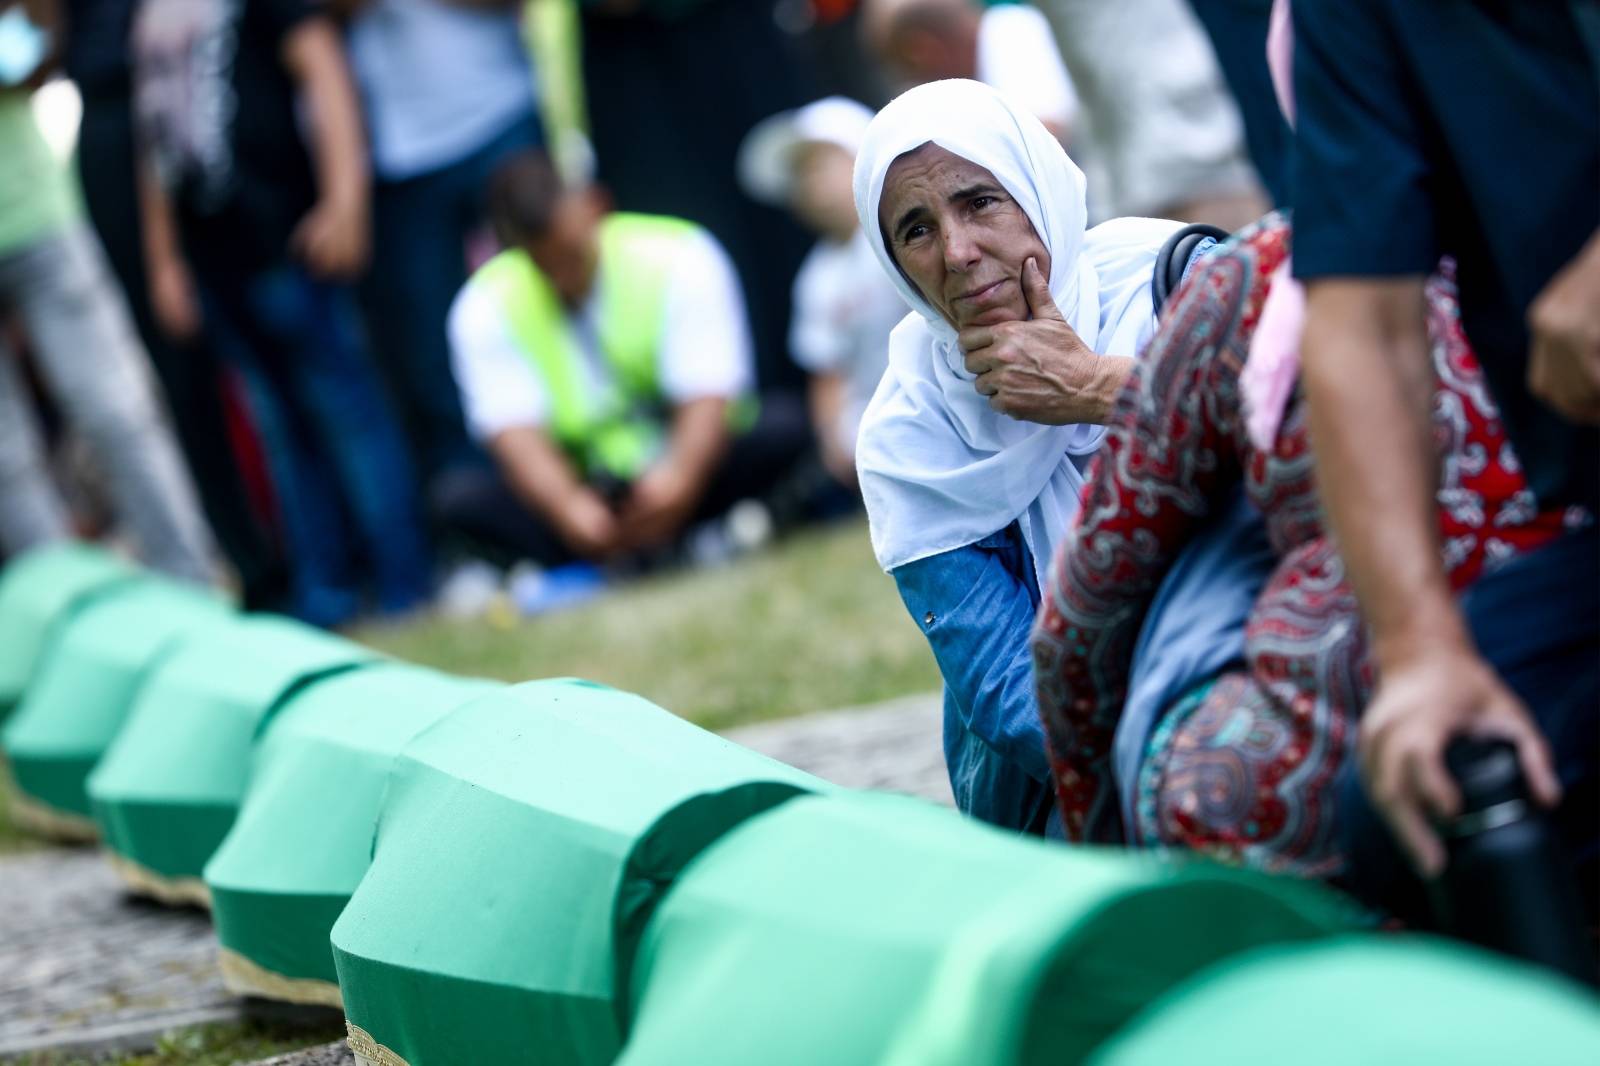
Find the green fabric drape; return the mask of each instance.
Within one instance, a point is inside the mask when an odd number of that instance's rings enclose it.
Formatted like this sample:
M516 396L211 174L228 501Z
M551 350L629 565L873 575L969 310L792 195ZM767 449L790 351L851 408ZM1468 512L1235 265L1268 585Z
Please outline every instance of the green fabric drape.
M498 687L494 682L465 679L405 664L381 663L335 676L298 694L267 724L254 756L249 789L231 830L203 870L220 945L270 973L294 980L337 981L328 935L368 867L384 789L396 755L410 740L459 706ZM239 989L270 998L269 989Z
M0 722L4 722L22 698L54 628L97 593L116 583L136 579L135 571L120 559L99 549L74 541L36 548L9 561L0 575Z
M627 1066L815 1063L908 1066L1074 1063L1156 996L1202 966L1260 944L1317 937L1346 927L1345 908L1314 889L1200 863L1164 863L1112 849L1063 848L994 830L922 801L867 792L798 798L739 826L688 864L666 890L639 945L628 989L633 1018L621 1062Z
M471 702L413 740L396 760L379 824L372 866L333 929L332 942L348 1021L413 1066L532 1061L548 1066L610 1063L621 1042L613 996L613 912L629 851L654 824L697 797L730 796L696 805L696 818L674 821L674 833L705 842L755 810L825 786L817 780L710 734L639 697L578 680L525 683Z
M229 618L229 606L219 597L195 588L151 577L118 584L90 602L62 625L59 636L42 657L32 685L0 735L17 786L26 798L67 815L86 818L91 814L85 780L124 723L139 688L157 662L188 637Z
M1281 946L1242 955L1205 971L1161 999L1091 1060L1094 1066L1274 1066L1415 1066L1440 1062L1456 1066L1503 1066L1508 1063L1538 1063L1542 1066L1584 1066L1600 1061L1600 1001L1593 992L1552 973L1454 943L1419 936L1343 937L1319 943Z
M252 616L227 621L191 638L159 665L139 691L124 726L90 776L87 788L102 838L113 853L160 878L196 880L231 826L245 791L252 742L258 728L293 691L334 674L375 660L375 653L346 640L277 616Z

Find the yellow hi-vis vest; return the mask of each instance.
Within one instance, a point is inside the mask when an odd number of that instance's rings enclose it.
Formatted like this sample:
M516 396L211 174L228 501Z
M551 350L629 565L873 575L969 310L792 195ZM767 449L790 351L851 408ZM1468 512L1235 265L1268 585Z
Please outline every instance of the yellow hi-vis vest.
M663 446L665 413L660 387L658 359L665 324L667 292L684 242L702 232L697 224L674 218L615 212L601 221L598 279L603 301L598 332L601 355L614 380L603 396L592 396L581 368L585 356L575 347L560 297L523 250L506 250L483 265L467 284L487 289L502 312L516 342L543 383L550 408L548 431L584 474L603 472L624 480L635 478L654 460Z

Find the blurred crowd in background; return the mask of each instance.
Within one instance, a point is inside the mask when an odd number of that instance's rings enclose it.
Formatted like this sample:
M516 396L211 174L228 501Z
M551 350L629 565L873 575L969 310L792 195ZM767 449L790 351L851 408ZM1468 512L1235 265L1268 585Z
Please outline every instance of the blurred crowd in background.
M1265 80L1266 0L1047 0L1037 5L936 0L11 0L0 4L0 518L0 551L77 533L113 531L155 566L190 578L236 582L246 603L332 626L369 616L400 618L434 603L469 612L512 579L531 611L657 566L723 559L795 524L855 511L854 435L905 307L857 232L850 168L873 110L909 84L956 76L990 82L1035 112L1087 173L1091 221L1128 214L1217 223L1229 231L1262 214L1280 191L1283 127Z
M1599 3L1249 0L64 0L0 2L0 552L108 529L168 573L238 585L244 603L326 626L512 601L529 613L575 601L642 572L727 559L797 524L868 511L874 551L933 650L945 684L944 750L958 807L998 826L1075 840L1185 849L1340 883L1408 922L1428 909L1394 842L1432 879L1465 839L1553 809L1592 904L1595 844L1600 386ZM1490 915L1553 915L1571 877L1559 861L1548 881ZM1553 922L1568 972L1593 980L1593 958L1570 950L1593 914Z

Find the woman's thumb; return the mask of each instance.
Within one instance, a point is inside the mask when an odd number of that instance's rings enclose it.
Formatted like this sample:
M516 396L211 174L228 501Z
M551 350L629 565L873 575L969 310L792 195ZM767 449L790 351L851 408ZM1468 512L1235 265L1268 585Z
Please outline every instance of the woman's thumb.
M1057 307L1049 290L1048 281L1038 266L1036 258L1030 257L1025 261L1022 280L1023 291L1033 320L1051 318L1064 321L1064 317Z

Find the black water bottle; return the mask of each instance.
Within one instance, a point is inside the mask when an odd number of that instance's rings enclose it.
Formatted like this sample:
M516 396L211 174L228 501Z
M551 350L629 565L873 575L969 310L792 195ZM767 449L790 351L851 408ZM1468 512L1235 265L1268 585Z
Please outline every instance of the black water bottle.
M1448 867L1432 887L1435 909L1442 928L1461 939L1555 969L1582 982L1597 984L1597 962L1587 938L1574 872L1550 818L1529 793L1514 747L1510 742L1457 739L1446 751L1446 762L1459 787L1462 800L1460 815L1439 826L1448 852Z

